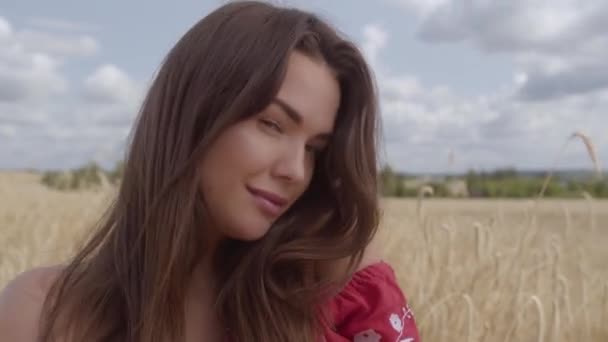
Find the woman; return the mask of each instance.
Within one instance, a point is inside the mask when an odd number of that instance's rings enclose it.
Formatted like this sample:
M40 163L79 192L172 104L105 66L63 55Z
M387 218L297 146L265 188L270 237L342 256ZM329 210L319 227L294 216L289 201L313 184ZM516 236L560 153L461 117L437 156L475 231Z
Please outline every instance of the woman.
M135 126L119 193L94 236L68 265L37 269L21 274L5 289L0 301L0 335L6 341L288 341L416 341L418 337L410 310L389 265L372 256L369 246L378 226L377 167L376 150L377 108L373 82L367 66L356 47L312 14L253 1L227 3L201 20L170 51L150 88Z

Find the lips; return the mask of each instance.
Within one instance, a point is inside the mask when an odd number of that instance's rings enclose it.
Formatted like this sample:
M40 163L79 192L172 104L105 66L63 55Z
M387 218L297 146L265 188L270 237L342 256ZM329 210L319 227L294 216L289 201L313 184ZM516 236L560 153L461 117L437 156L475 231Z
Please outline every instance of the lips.
M281 214L283 208L287 205L288 201L287 199L275 193L252 187L247 186L248 191L252 194L259 208L266 214L275 217Z

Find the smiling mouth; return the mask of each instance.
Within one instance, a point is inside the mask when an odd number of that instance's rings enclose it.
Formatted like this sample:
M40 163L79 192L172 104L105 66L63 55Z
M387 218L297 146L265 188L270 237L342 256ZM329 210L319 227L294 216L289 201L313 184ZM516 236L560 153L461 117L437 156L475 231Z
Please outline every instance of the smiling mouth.
M287 203L286 199L277 194L259 189L247 186L247 189L254 199L258 207L262 212L268 216L275 218L279 216L283 210Z

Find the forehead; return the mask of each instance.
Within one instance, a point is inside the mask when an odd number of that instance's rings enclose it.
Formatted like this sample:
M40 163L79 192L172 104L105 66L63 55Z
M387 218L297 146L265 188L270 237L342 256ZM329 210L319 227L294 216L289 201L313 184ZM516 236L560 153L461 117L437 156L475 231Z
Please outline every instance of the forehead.
M286 74L277 96L279 99L288 104L302 116L303 124L312 126L322 130L332 130L336 115L339 107L340 99L340 89L339 84L332 70L322 61L311 58L299 52L293 52L289 58Z

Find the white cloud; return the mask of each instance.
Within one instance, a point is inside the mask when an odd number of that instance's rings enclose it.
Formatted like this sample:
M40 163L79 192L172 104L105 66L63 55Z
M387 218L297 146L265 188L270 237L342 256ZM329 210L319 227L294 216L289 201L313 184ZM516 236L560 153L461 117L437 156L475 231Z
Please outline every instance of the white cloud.
M32 52L26 50L23 43L19 38L19 32L14 30L8 21L0 17L0 102L10 102L33 101L64 93L68 87L68 82L59 70L60 64L58 59L44 52Z
M414 13L419 16L426 16L431 13L439 7L440 7L450 0L386 0L389 2L394 3L402 7L406 10Z
M16 136L16 127L12 125L2 124L4 125L0 125L0 136L2 136L6 138L12 138Z
M90 75L84 82L85 97L89 100L94 102L111 103L128 103L138 102L140 98L140 90L137 85L126 73L116 66L111 64L107 64L101 66Z
M572 0L521 0L499 1L478 0L468 1L447 0L441 1L387 0L418 16L419 22L418 37L429 42L470 42L482 50L491 53L502 53L511 56L517 64L527 75L527 82L521 85L518 95L524 100L546 100L572 94L582 94L608 88L608 74L605 67L605 62L608 58L608 2L601 0L591 0L583 2Z
M600 90L581 95L566 96L533 102L522 101L511 95L520 88L528 86L531 77L525 69L518 71L510 83L499 89L489 90L486 94L477 96L463 96L447 86L428 87L413 75L400 75L387 72L380 60L380 67L375 67L380 92L385 142L386 159L399 170L423 172L454 171L465 171L470 168L491 169L498 167L508 167L545 169L550 167L559 149L570 134L577 130L585 132L597 143L600 160L608 160L608 136L604 133L608 124L608 117L604 111L608 106L608 91ZM588 168L590 165L582 146L569 148L559 166L577 168ZM448 158L451 151L455 154L456 165L449 166ZM373 35L366 35L367 41L362 42L362 46L373 45ZM382 46L389 45L389 35L385 32ZM376 56L381 52L379 48L374 52Z
M364 39L364 43L362 47L367 59L373 67L379 67L378 62L378 53L386 46L388 33L383 28L378 25L374 24L369 24L364 26L363 31Z
M99 49L94 38L78 35L58 35L53 33L14 28L6 19L0 17L0 142L0 168L57 168L76 167L92 159L108 166L121 157L124 143L136 112L137 103L140 99L141 86L126 73L110 63L103 64L86 79L72 83L68 82L66 61L73 57L90 58Z
M35 53L37 54L23 54L18 62L12 65L7 59L1 58L9 56L0 56L0 61L5 63L0 64L0 101L16 102L43 99L51 96L65 93L68 87L68 82L59 71L57 67L57 62L50 56L43 54Z
M26 51L41 52L62 56L90 56L96 54L99 50L99 45L95 39L87 35L78 34L80 35L61 33L53 33L35 30L24 30L17 33L17 38Z
M63 31L73 32L92 31L98 31L99 29L97 26L86 23L70 21L61 19L35 16L28 18L26 22L27 24L42 30Z
M0 168L60 168L77 167L90 160L95 160L106 166L112 166L114 162L122 157L123 148L135 114L128 106L100 104L93 106L75 100L61 105L49 102L44 105L20 105L18 110L14 110L8 115L0 115L0 138L3 142L0 146ZM37 114L33 117L19 117L25 111L33 111ZM0 111L6 112L7 106L0 104Z
M5 19L1 17L0 18L0 39L6 39L11 37L13 33L13 30L9 22Z
M14 30L9 21L0 16L0 41L5 55L8 48L13 54L17 51L23 54L41 54L52 55L56 57L85 56L90 56L98 53L100 48L98 42L92 37L88 35L62 32L62 33L29 29Z

